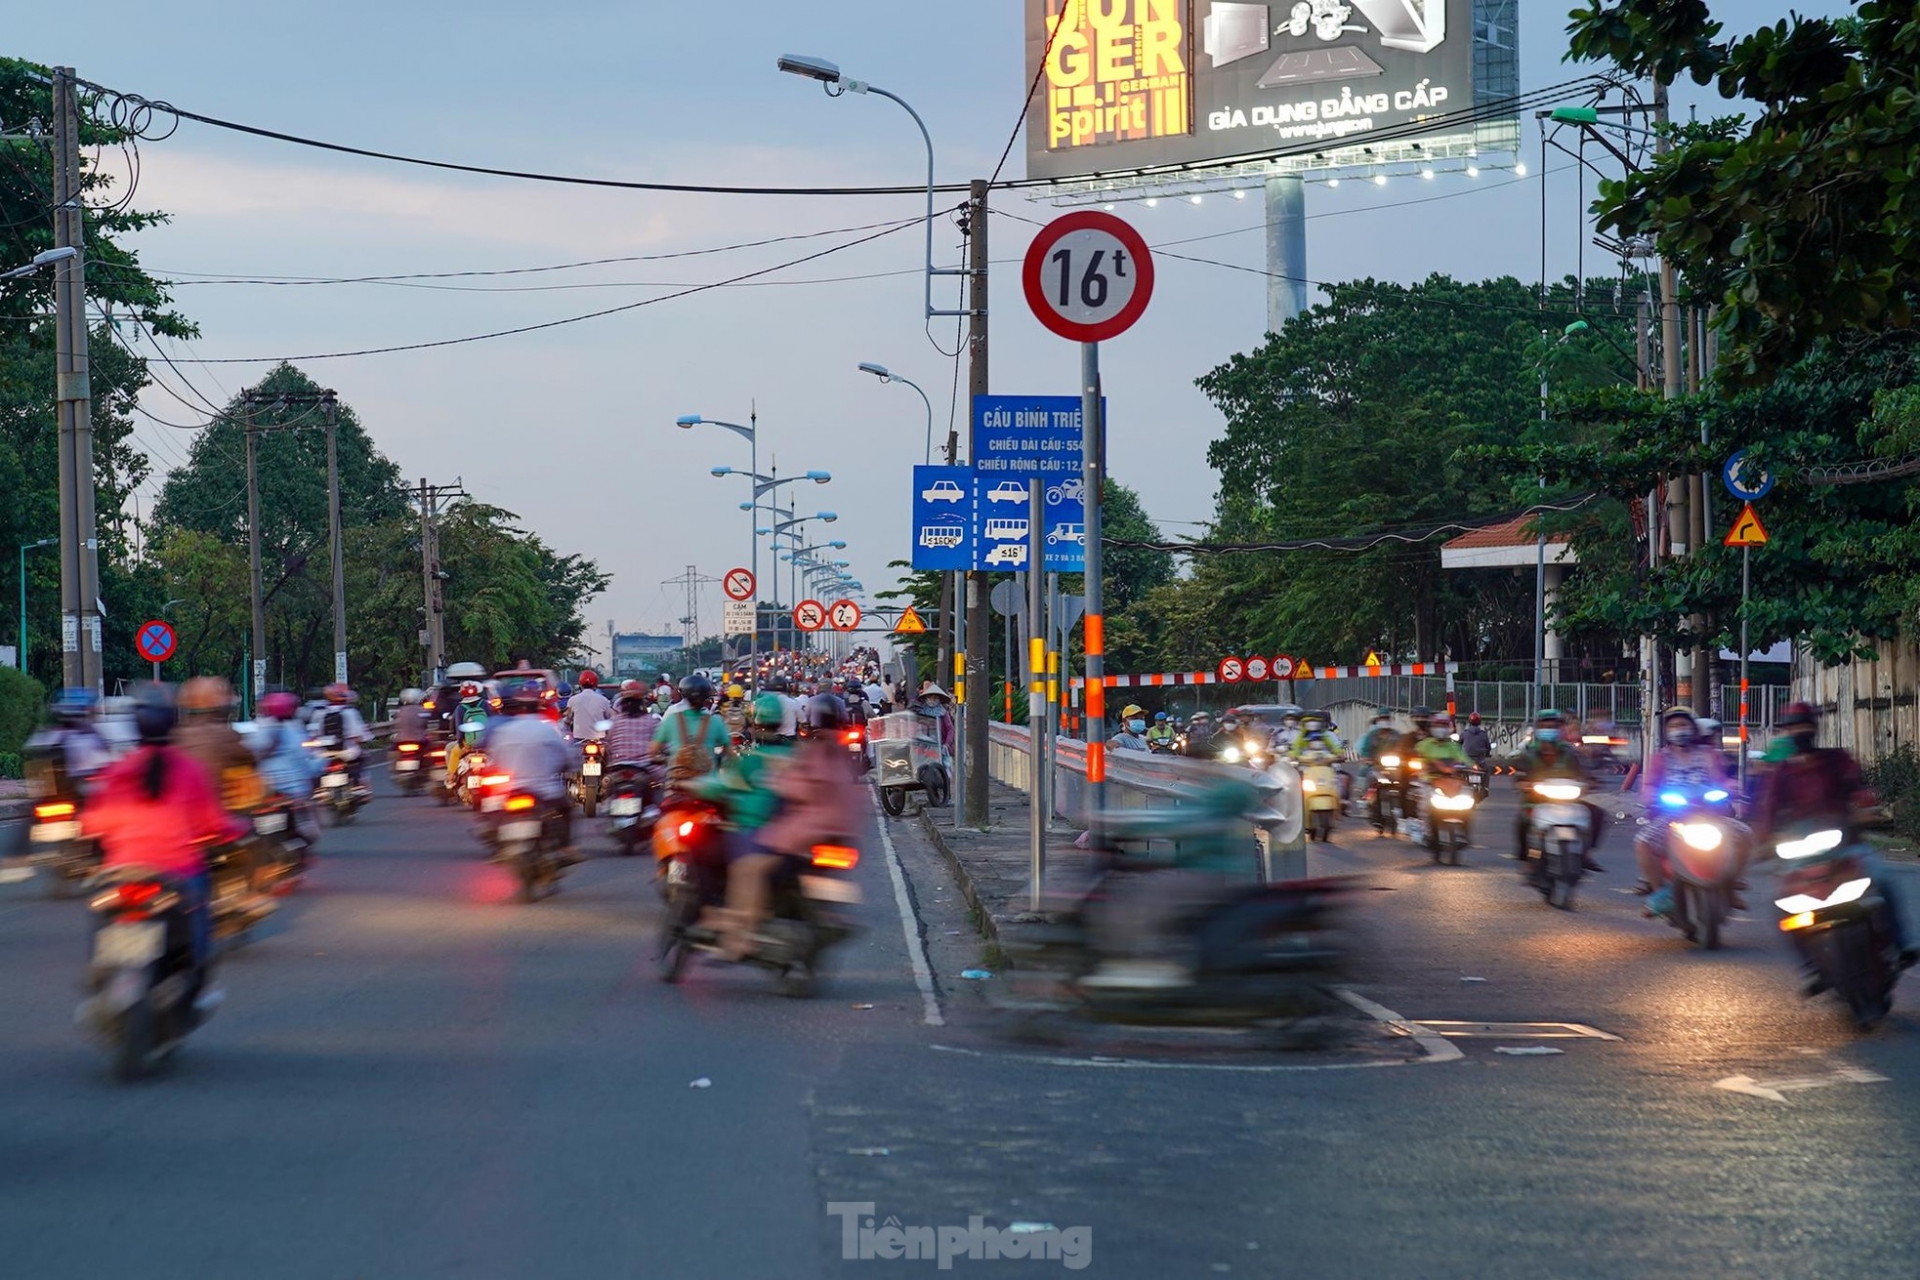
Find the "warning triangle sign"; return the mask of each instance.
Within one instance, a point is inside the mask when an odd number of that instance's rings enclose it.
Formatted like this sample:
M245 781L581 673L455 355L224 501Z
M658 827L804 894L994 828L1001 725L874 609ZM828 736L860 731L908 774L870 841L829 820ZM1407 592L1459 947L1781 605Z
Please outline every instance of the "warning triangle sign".
M903 612L893 629L893 634L911 634L924 633L927 629L925 622L913 607L909 606Z
M1749 501L1724 539L1724 545L1731 547L1748 547L1765 545L1769 538L1752 505Z
M1294 668L1294 679L1311 679L1316 678L1312 664L1302 661L1296 661Z
M1365 659L1364 665L1369 668L1379 668L1382 664L1377 652L1369 651Z

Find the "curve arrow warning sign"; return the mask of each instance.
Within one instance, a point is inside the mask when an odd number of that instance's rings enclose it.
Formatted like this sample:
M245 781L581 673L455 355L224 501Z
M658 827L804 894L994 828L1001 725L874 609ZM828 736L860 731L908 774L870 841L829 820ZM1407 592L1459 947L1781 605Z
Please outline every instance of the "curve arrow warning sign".
M1745 507L1724 539L1724 545L1731 547L1748 547L1765 545L1768 541L1768 536L1750 501Z

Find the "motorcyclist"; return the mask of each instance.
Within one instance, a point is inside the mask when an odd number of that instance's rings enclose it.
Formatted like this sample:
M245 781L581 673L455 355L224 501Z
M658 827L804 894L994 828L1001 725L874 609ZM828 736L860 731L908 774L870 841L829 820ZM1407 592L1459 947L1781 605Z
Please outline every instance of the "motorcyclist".
M459 776L458 768L461 757L476 748L484 736L489 717L489 711L484 687L476 682L469 681L460 686L458 701L452 712L453 735L448 746L446 761L448 789L452 789Z
M849 839L855 829L858 798L846 755L835 743L833 734L845 724L839 699L823 693L814 698L809 709L812 723L821 733L788 749L776 748L760 766L744 782L751 790L771 790L774 801L763 824L752 827L730 857L726 912L723 918L723 955L739 960L752 948L755 933L766 914L770 878L782 858L810 859L815 844Z
M736 681L727 687L721 709L721 714L727 725L730 733L736 740L744 740L748 733L750 708L746 696L746 688Z
M400 704L394 716L391 739L396 743L413 743L425 745L429 728L428 717L422 706L424 695L422 689L409 687L401 691Z
M308 732L315 738L323 741L331 739L335 746L322 746L322 750L337 754L344 760L353 786L364 793L363 773L366 745L370 735L364 720L352 704L353 693L347 684L336 682L325 687L325 704L315 710L308 724Z
M1561 779L1579 782L1583 787L1590 786L1589 773L1578 749L1579 744L1566 738L1567 716L1557 709L1545 708L1536 717L1534 732L1516 762L1521 798L1516 830L1516 859L1525 863L1528 856L1526 843L1533 806L1538 802L1530 784L1544 780ZM1584 801L1592 822L1593 849L1597 850L1604 830L1604 818L1598 806L1591 801ZM1585 860L1586 869L1596 872L1603 871L1590 849Z
M1240 720L1230 713L1221 718L1217 731L1211 735L1210 755L1217 759L1222 758L1230 750L1238 753L1242 745Z
M1459 742L1469 759L1477 766L1484 766L1492 753L1492 745L1489 733L1483 725L1478 711L1469 714L1466 726L1460 730Z
M546 817L554 820L560 833L560 861L564 866L580 861L572 846L571 809L564 780L572 767L572 754L557 725L543 714L545 708L544 687L537 681L523 681L502 689L501 708L503 715L488 722L480 744L494 765L511 779L512 789L529 793L539 801Z
M576 741L599 741L606 731L598 726L611 718L612 705L598 687L599 681L596 671L589 668L580 672L577 692L573 693L562 716L562 722L569 737Z
M1279 724L1272 732L1269 745L1278 754L1286 754L1297 740L1301 731L1303 711L1299 706L1292 704L1284 704L1281 708Z
M90 689L63 689L50 706L50 724L30 737L23 748L27 771L44 796L73 797L79 795L82 784L112 761L112 754L92 723L96 699Z
M1145 735L1149 749L1169 753L1174 750L1177 736L1176 731L1166 711L1155 712L1152 723L1146 730Z
M1127 750L1145 753L1150 750L1145 734L1146 726L1143 709L1136 704L1129 704L1121 711L1121 730L1109 737L1106 745L1109 750Z
M203 1009L217 1003L220 995L208 982L211 956L210 881L205 851L209 845L242 839L251 829L224 809L209 772L194 756L170 742L177 723L177 708L171 692L164 684L143 685L134 698L139 747L100 772L83 818L84 835L100 841L103 867L138 866L179 881L201 987L195 1000Z
M221 677L199 676L188 679L180 687L175 705L177 721L171 740L179 749L196 758L212 779L223 802L230 811L243 812L256 807L263 797L264 788L257 771L256 757L230 719L236 701L230 684Z
M1430 716L1427 735L1414 746L1414 754L1426 764L1426 773L1430 777L1437 773L1456 772L1462 775L1473 765L1469 755L1453 735L1453 721L1444 712ZM1426 831L1426 842L1429 850L1437 850L1439 846L1439 825L1429 820Z
M1660 717L1661 740L1646 773L1641 792L1649 798L1647 814L1650 821L1636 836L1633 849L1641 877L1634 892L1649 897L1648 910L1654 914L1665 914L1672 904L1672 895L1658 893L1667 883L1667 823L1652 820L1660 816L1659 797L1669 789L1698 794L1718 784L1724 787L1728 780L1724 756L1700 734L1698 723L1690 708L1673 706ZM1744 870L1747 849L1740 850Z
M613 706L612 724L606 734L605 743L609 765L642 763L651 757L653 740L661 724L645 687L639 680L629 679L622 683Z
M723 758L731 752L731 735L722 717L711 708L714 692L712 682L695 672L683 678L679 686L684 702L672 715L664 718L654 738L653 753L667 761L669 789L677 788L691 778L711 772L715 767L716 755Z
M1887 916L1902 968L1911 967L1920 956L1909 943L1893 877L1886 876L1861 834L1861 813L1874 799L1852 754L1841 748L1817 747L1819 711L1806 701L1793 701L1784 706L1774 724L1789 743L1763 781L1751 819L1757 844L1767 845L1799 825L1815 823L1841 830L1844 844L1856 848L1887 904ZM1798 934L1794 934L1796 945L1803 945Z
M1337 759L1344 754L1345 748L1325 711L1304 711L1300 718L1300 729L1286 745L1286 754L1297 761L1322 756Z
M1373 717L1369 727L1357 746L1356 753L1363 765L1370 785L1367 790L1369 818L1377 827L1380 822L1380 792L1377 778L1382 769L1381 758L1386 755L1399 753L1402 734L1393 725L1391 712L1381 708Z
M1210 714L1204 711L1195 711L1190 719L1187 731L1186 755L1195 758L1208 758L1212 755L1215 732Z

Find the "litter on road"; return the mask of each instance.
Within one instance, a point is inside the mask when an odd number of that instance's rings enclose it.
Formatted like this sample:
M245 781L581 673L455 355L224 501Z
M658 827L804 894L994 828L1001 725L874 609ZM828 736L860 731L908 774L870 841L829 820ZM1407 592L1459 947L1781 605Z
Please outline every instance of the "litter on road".
M992 972L982 969L968 969L963 971L960 976L966 980L988 980L994 976Z
M699 1089L711 1088L712 1084L711 1078L701 1077L690 1082L689 1087Z

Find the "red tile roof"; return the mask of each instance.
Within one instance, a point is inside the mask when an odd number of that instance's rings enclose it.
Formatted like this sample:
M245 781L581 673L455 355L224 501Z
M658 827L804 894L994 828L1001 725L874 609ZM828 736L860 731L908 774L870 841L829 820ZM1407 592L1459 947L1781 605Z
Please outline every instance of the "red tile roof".
M1464 549L1522 546L1534 546L1537 542L1532 516L1523 515L1510 521L1470 531L1443 544L1443 549ZM1559 533L1548 536L1549 543L1570 543L1570 534Z

